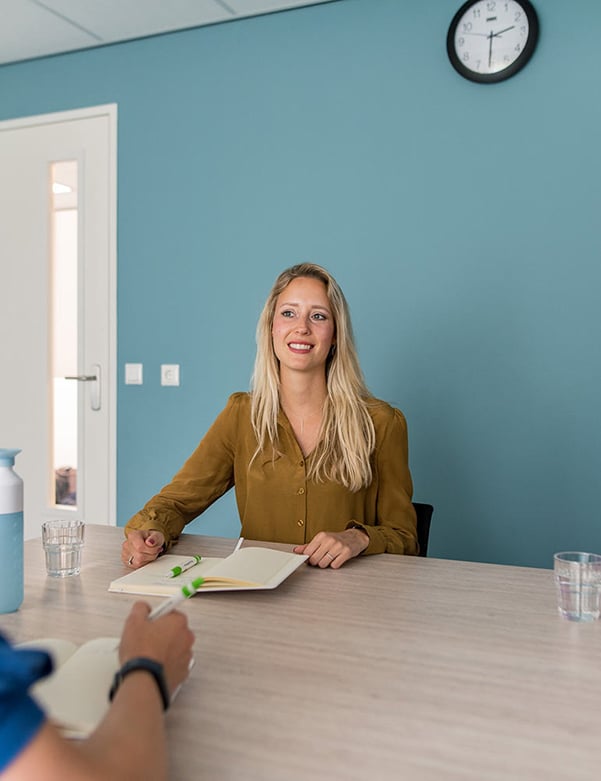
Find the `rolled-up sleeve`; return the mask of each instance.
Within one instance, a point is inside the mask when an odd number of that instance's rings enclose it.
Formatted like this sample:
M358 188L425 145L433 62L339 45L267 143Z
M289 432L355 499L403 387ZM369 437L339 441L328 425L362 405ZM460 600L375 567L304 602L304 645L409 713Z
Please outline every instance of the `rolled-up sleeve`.
M167 549L179 536L185 525L198 516L234 485L234 467L236 432L239 409L239 393L230 397L226 406L209 429L196 449L169 483L127 522L125 529L158 530L164 534Z
M359 522L355 519L348 525L360 528L369 536L369 545L363 554L387 553L417 555L418 551L416 524L416 516L412 501L413 488L408 459L408 441L406 420L401 411L387 405L382 405L381 411L373 416L376 427L376 444L373 487L376 491L375 504L376 508L375 519Z

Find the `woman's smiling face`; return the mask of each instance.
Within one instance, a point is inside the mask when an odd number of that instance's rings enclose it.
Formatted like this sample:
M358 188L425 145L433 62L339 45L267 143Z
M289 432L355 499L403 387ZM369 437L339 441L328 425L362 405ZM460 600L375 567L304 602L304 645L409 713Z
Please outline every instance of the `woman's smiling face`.
M272 335L275 354L280 362L280 371L284 368L297 371L314 371L319 368L325 372L325 364L335 338L335 324L324 283L312 277L299 277L290 282L277 298L272 328Z

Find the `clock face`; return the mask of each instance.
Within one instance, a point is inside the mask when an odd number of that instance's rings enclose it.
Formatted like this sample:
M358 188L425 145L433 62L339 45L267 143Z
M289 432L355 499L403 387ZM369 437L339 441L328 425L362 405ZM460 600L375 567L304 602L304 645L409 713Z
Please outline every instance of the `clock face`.
M471 80L484 83L501 81L513 75L525 65L534 51L538 34L538 18L529 0L470 0L460 8L450 25L447 38L447 50L451 63L460 74Z

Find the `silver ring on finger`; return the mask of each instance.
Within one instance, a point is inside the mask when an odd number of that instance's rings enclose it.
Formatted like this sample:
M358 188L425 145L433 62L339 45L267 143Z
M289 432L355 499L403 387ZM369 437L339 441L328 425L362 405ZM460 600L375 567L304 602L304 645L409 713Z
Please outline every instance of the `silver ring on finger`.
M131 566L133 565L133 555L131 555L128 560L128 565Z
M328 556L332 562L335 558L330 552L326 552L325 555Z

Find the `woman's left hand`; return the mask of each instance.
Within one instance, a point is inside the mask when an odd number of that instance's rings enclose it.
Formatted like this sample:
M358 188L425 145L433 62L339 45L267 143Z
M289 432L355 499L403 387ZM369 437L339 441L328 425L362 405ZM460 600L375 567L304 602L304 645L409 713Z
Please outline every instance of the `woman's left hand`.
M369 545L369 536L360 529L353 528L340 532L320 532L307 544L294 547L294 553L309 555L308 563L322 568L331 567L335 569L340 568L346 561L359 555Z

